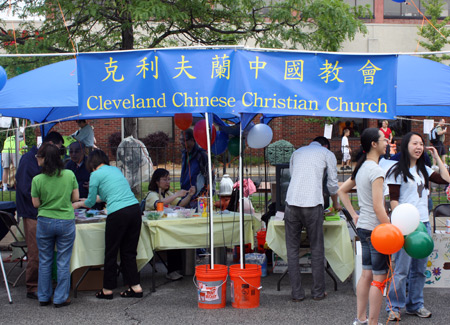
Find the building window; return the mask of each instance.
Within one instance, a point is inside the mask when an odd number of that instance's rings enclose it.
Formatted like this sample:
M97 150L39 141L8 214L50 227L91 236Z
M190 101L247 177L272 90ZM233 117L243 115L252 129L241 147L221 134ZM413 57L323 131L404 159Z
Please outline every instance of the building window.
M418 11L415 6L407 2L399 3L395 2L391 0L384 0L384 18L388 18L395 19L395 18L408 19L408 18L415 19L422 17L422 16ZM447 17L448 15L450 0L441 0L444 4L442 9L441 18ZM425 13L425 7L423 6L424 0L417 0L414 2L421 12Z
M343 2L348 4L353 7L358 6L365 6L369 5L370 10L371 12L371 16L369 17L360 17L358 18L365 19L373 18L374 8L374 4L375 0L343 0Z
M169 136L169 139L173 139L174 130L173 119L172 117L149 117L145 118L138 118L138 138L142 139L143 138L150 134L161 131L165 133Z
M367 121L366 119L356 118L343 118L338 121L334 123L333 128L332 137L335 138L339 138L343 136L343 132L346 128L350 130L350 137L354 137L359 138L362 131L366 128L367 128Z

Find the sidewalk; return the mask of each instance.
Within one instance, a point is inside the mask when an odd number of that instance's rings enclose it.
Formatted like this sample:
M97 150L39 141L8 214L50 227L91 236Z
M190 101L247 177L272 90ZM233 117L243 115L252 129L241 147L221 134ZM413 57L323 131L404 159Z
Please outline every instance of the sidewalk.
M94 292L79 292L78 298L72 298L72 305L57 310L52 306L40 307L37 301L26 298L24 280L15 288L11 288L14 304L8 304L5 287L0 284L0 314L4 320L11 318L7 323L22 324L84 324L88 323L109 324L218 324L296 324L347 325L352 323L356 312L356 297L353 291L351 278L343 283L338 283L338 291L334 291L330 278L326 276L328 296L324 301L314 301L310 298L311 274L302 274L307 296L304 301L295 303L290 300L290 289L288 276L282 282L280 291L276 291L276 283L280 274L272 274L262 279L262 288L259 307L254 309L236 309L231 306L230 285L227 286L227 305L224 309L209 310L199 309L197 305L197 290L192 282L192 277L186 276L182 281L172 282L165 279L163 266L158 264L156 279L157 288L155 293L150 293L151 279L151 268L148 264L141 272L141 279L144 290L144 299L123 299L117 294L121 288L116 290L113 301L98 300L94 296ZM425 289L426 306L434 313L432 319L421 319L417 317L402 314L402 322L409 325L448 324L448 300L450 289ZM385 324L387 315L383 309L379 321ZM5 263L6 270L10 268L10 263Z

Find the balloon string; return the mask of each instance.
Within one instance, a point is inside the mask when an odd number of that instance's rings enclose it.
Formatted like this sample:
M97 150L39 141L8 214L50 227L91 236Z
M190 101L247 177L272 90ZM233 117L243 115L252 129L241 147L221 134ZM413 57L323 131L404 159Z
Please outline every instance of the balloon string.
M184 138L183 136L185 142L186 158L187 159L188 171L190 186L191 187L192 187L191 174L190 165L189 152L187 150L187 143L186 134L184 134Z
M421 32L422 32L425 21L425 17L423 17L422 22L421 28ZM419 41L418 39L416 48L415 52L417 52L420 44L420 39Z
M386 280L385 281L387 284L387 293L386 295L388 303L387 304L391 312L394 312L392 308L392 303L391 303L389 294L391 285L393 285L396 298L398 301L398 294L396 288L395 281L393 281L394 275L395 275L394 271L392 267L392 258L391 260L392 255L388 255L389 257L389 274L392 276L388 276ZM397 320L397 324L399 321L400 320Z
M76 60L76 55L77 51L73 41L72 37L68 28L67 23L65 19L65 17L60 4L59 0L57 0L60 11L63 19L64 25L68 33L70 42L71 42L74 52L74 57Z
M446 38L432 23L419 9L416 5L413 0L410 0L412 4L413 4L416 9L423 17L442 37Z
M15 48L16 50L16 54L18 54L18 50L16 38L16 34L15 30L14 21L15 20L11 19L12 29L14 41ZM12 7L11 0L9 0L9 10L8 14L11 14L12 12Z

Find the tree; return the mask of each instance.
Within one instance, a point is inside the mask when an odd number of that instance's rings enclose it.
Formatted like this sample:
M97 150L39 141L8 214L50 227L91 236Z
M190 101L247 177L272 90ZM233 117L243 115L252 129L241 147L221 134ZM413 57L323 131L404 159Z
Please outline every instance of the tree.
M425 8L425 14L434 27L429 23L419 28L418 35L422 37L424 40L418 42L424 48L432 52L441 51L446 44L450 44L449 36L450 34L450 29L446 28L447 23L450 21L450 15L440 21L445 3L441 0L430 0L422 2L422 3ZM423 55L424 58L439 62L450 59L450 55L444 54L440 56L434 55Z
M369 16L370 10L366 7L352 7L340 0L61 0L57 1L47 0L3 1L0 5L0 10L6 12L11 3L12 12L20 13L23 18L40 15L46 17L42 25L37 28L35 22L24 22L19 29L29 31L18 35L14 41L13 35L2 27L0 37L1 45L7 52L30 53L61 53L74 52L74 46L78 52L106 51L196 45L226 45L249 44L260 47L336 51L340 50L343 40L352 40L357 32L367 32L364 24L359 18ZM27 69L31 66L53 59L29 58L21 60L21 65ZM136 129L132 121L128 121L125 128L129 132Z

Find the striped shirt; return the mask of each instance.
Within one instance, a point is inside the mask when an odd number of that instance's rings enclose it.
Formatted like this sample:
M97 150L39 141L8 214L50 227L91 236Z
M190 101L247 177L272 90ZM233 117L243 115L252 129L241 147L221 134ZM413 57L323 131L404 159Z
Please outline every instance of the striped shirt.
M293 153L290 160L290 172L291 178L286 197L286 202L290 205L300 207L314 207L320 204L324 205L323 198L323 178L326 171L328 174L327 185L330 195L335 195L338 190L337 167L337 161L333 153L317 142L313 142L307 146L300 148Z

